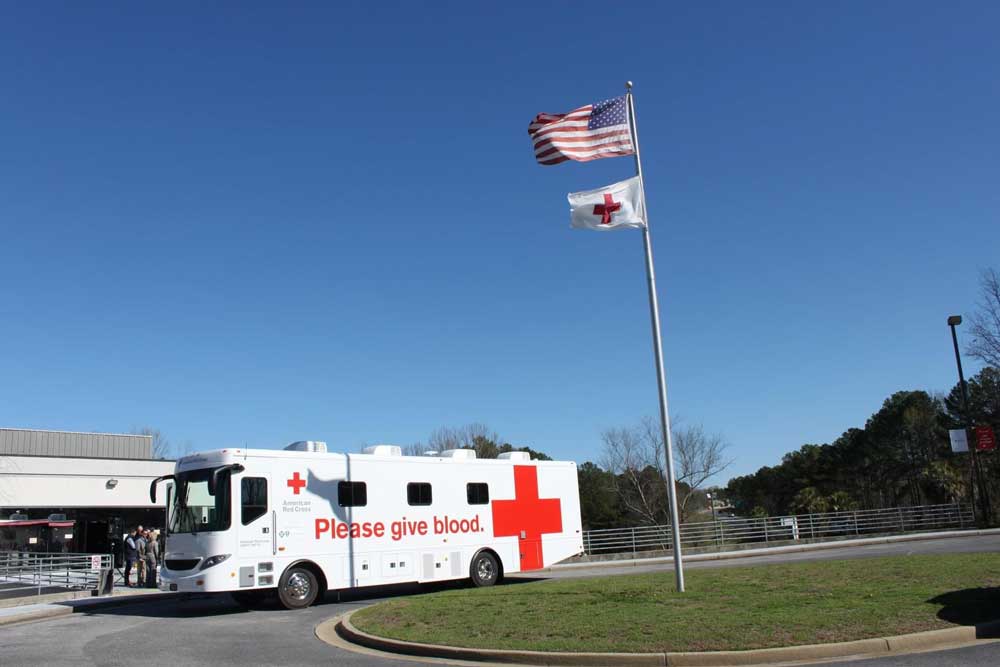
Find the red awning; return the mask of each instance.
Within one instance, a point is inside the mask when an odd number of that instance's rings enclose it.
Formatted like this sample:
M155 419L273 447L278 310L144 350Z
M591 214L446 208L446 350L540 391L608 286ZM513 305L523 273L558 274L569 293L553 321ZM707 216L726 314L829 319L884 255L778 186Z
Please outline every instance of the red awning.
M74 525L76 521L50 521L47 519L40 519L38 520L24 520L6 521L0 520L0 528L9 527L42 526L57 528L68 528Z

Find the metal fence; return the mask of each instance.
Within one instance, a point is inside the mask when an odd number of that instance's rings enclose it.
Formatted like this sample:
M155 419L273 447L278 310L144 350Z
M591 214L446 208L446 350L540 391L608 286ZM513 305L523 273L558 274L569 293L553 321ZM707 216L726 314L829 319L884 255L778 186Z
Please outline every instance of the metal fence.
M865 535L902 533L932 530L972 527L974 523L971 505L949 504L761 518L741 519L725 519L709 522L682 524L680 528L682 549L699 548L722 550L738 548L742 545L796 542L802 540L840 539ZM671 550L670 525L656 525L628 528L584 531L584 547L586 555Z
M40 594L49 589L101 590L102 573L108 573L112 567L112 557L109 553L104 555L84 554L20 552L0 551L0 592L5 595L18 594Z

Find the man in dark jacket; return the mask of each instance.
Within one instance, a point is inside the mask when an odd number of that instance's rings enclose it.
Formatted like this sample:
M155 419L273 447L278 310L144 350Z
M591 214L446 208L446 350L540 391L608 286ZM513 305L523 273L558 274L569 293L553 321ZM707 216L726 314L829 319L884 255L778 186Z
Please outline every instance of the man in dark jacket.
M124 558L125 562L124 577L124 582L126 587L131 587L130 578L131 571L138 558L138 545L136 540L138 539L138 530L134 530L127 534L124 541Z

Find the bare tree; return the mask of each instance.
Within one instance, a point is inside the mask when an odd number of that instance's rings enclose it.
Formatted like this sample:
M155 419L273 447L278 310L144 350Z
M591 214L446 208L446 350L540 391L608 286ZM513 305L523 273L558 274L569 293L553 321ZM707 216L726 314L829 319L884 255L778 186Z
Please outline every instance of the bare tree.
M613 483L619 500L627 511L637 516L643 523L654 524L666 523L665 502L667 490L666 477L661 466L662 456L652 448L656 445L645 438L642 429L635 427L621 427L606 430L602 434L603 446L601 466L613 473Z
M602 434L603 446L602 465L615 475L616 490L623 505L646 523L668 523L667 486L665 468L665 454L659 421L648 417L638 425L630 428L609 429ZM682 523L688 518L690 501L700 494L699 489L707 480L725 470L733 462L725 456L728 445L721 435L706 433L701 425L679 427L676 423L672 430L672 438L679 519Z
M432 451L431 447L420 442L416 442L402 447L402 454L406 456L419 456L424 454L425 452Z
M485 424L479 423L471 423L460 427L442 427L433 431L428 439L427 449L435 451L464 448L475 449L479 458L495 458L497 447L501 441L500 436Z
M157 459L165 459L169 455L171 448L169 441L164 436L159 429L155 429L148 426L136 429L134 427L130 433L137 435L150 436L152 439L152 458Z
M681 523L686 520L689 511L688 506L695 494L707 480L725 470L734 461L725 457L728 445L720 434L707 434L701 424L672 428L672 442L675 464L674 468L677 483L686 485L687 489L678 494L678 512ZM650 437L655 436L661 451L663 450L659 425L654 423L652 419L646 417L644 425Z
M402 454L409 456L419 456L431 451L438 452L451 449L475 449L478 458L495 458L498 454L501 441L499 435L485 424L476 422L457 427L446 426L435 429L430 435L427 442L416 442L402 447ZM361 443L363 448L366 443Z
M980 289L981 299L978 304L978 310L970 318L970 332L973 337L966 350L967 354L976 358L990 366L1000 368L1000 275L993 269L983 270L980 279Z

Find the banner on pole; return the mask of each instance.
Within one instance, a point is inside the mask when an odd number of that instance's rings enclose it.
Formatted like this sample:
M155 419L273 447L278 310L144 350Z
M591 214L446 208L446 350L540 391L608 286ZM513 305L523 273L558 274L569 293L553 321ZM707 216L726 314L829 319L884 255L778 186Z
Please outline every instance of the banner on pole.
M593 190L567 194L571 212L571 227L581 229L592 229L602 231L607 231L624 228L641 228L645 226L645 211L639 177L633 177L629 179Z
M993 429L989 426L978 426L974 428L976 440L976 447L977 451L991 451L996 449L996 439Z
M965 429L955 429L953 430L949 430L949 434L952 452L956 453L969 452L968 445L967 434Z

